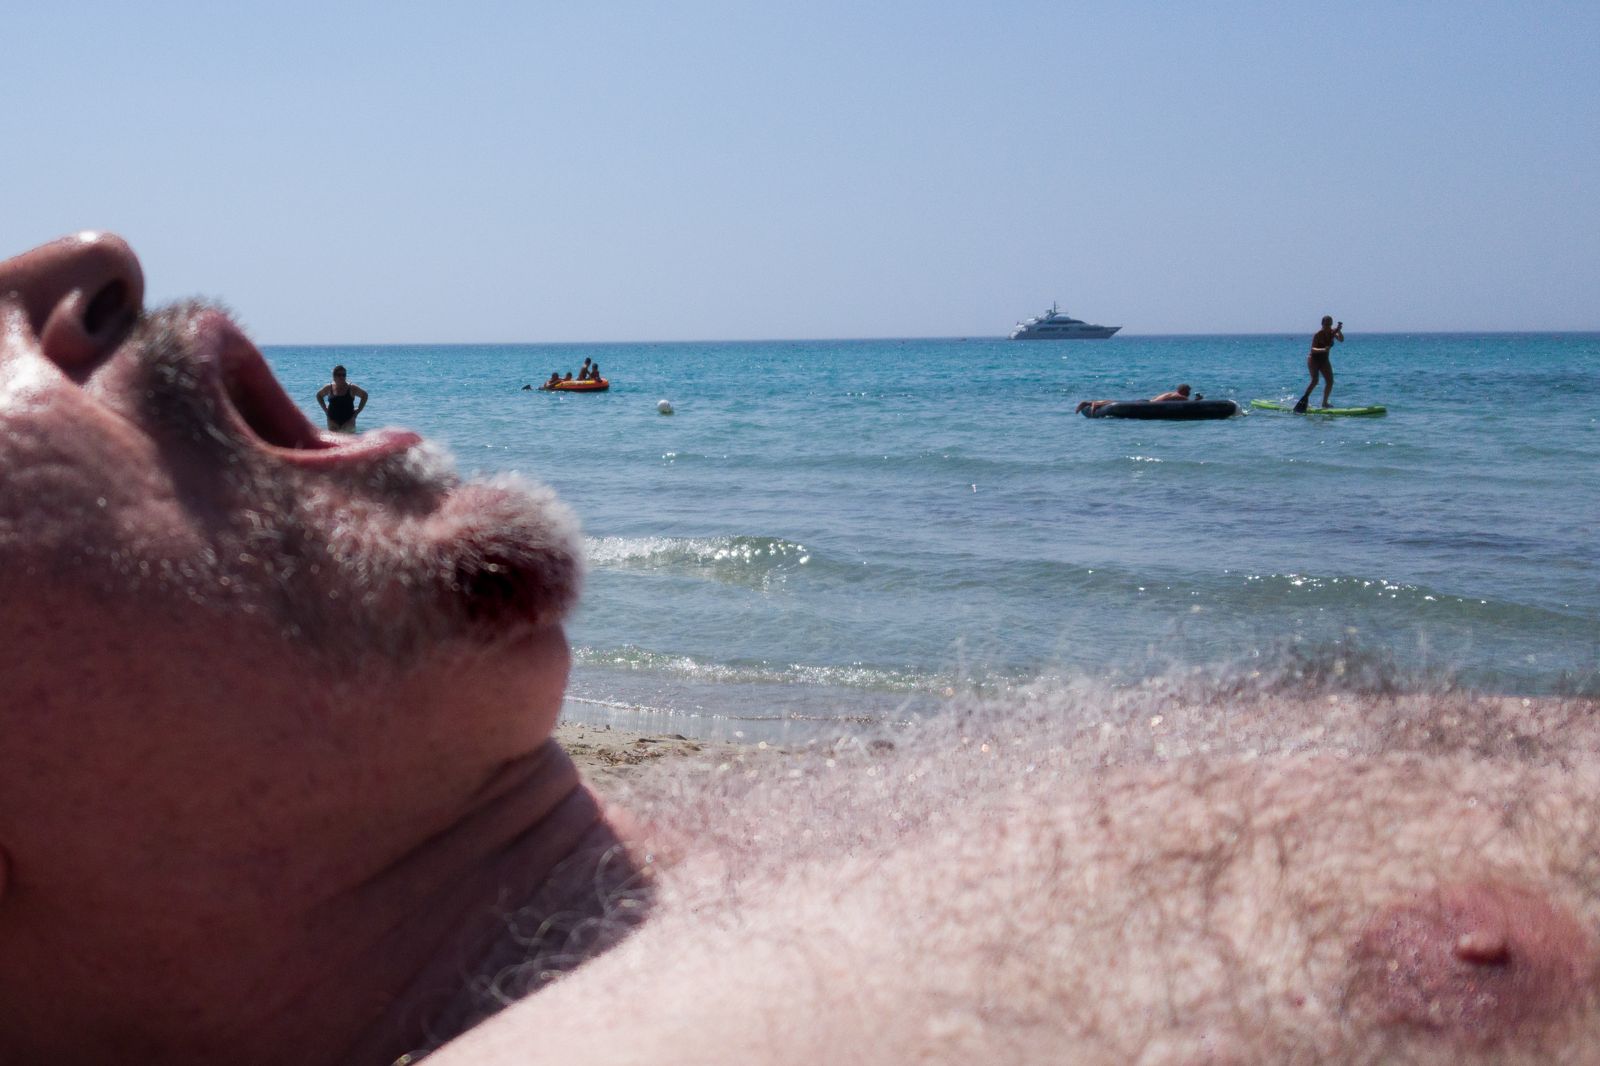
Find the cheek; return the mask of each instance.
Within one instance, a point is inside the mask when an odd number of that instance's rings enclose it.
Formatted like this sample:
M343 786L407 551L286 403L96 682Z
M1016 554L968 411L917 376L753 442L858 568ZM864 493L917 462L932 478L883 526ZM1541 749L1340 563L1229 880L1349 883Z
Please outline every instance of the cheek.
M285 744L316 736L327 715L320 710L321 691L304 681L311 672L298 652L275 639L270 628L243 619L189 609L179 601L114 599L59 584L32 589L24 609L0 608L0 675L7 688L0 700L0 733L7 746L36 755L29 768L54 778L87 777L114 795L120 784L170 782L178 793L201 791L198 779L214 773L239 777L257 763L271 765Z
M0 572L20 563L67 561L81 554L106 551L129 538L129 529L153 524L164 510L172 514L173 493L150 442L117 422L65 399L0 418Z
M139 617L124 604L74 589L62 581L28 579L7 566L6 594L0 601L0 678L5 690L0 702L0 742L8 770L0 784L0 819L19 819L10 826L14 836L19 824L38 832L61 832L86 813L102 820L116 816L115 803L106 810L107 797L123 797L148 761L148 747L158 738L168 745L174 742L172 693L163 677L164 625L152 614Z
M206 864L270 850L281 827L316 819L318 805L349 798L341 783L362 771L360 738L335 732L352 724L328 704L300 655L244 621L126 603L103 605L92 598L36 589L27 615L0 606L0 756L0 841L38 880L87 883L113 870L134 880L157 877L175 884L202 885Z

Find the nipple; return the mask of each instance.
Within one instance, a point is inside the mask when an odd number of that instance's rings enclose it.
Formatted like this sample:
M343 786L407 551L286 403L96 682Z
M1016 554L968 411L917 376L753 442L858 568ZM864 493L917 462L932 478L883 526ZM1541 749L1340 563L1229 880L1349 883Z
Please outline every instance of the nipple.
M1574 917L1539 892L1524 887L1484 882L1450 885L1381 907L1359 937L1353 952L1354 973L1349 990L1351 1009L1389 1027L1405 1026L1440 1034L1467 1044L1486 1045L1555 1022L1589 995L1596 969L1595 946Z

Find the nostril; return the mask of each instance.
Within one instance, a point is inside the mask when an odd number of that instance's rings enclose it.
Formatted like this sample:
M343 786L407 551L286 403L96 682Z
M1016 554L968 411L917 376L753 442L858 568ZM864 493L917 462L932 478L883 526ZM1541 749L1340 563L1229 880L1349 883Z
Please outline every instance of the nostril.
M91 336L99 335L106 327L115 323L123 316L128 304L129 287L123 279L118 278L111 281L103 287L92 297L84 313L83 322L85 332Z
M137 287L125 278L117 277L100 284L92 296L85 296L90 287L67 292L46 319L38 335L43 354L75 380L81 382L111 355L138 317Z

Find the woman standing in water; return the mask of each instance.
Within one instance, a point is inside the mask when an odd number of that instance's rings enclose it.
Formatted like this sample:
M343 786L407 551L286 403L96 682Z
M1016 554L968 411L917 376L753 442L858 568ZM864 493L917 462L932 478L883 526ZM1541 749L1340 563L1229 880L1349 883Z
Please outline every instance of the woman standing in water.
M322 386L316 397L327 418L327 428L333 432L354 434L356 430L356 418L366 405L368 398L367 392L358 386L346 380L346 367L337 364L332 371L332 383Z

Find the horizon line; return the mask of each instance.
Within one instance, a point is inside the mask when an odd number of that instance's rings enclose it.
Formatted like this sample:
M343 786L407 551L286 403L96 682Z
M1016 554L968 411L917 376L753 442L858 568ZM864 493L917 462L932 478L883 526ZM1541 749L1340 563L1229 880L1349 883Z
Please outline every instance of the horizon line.
M1009 336L998 334L969 334L971 335L727 338L568 340L425 341L260 342L260 348L437 347L490 347L723 344L828 343L907 342L967 342L1010 341ZM1582 329L1389 330L1361 331L1350 336L1381 337L1404 336L1573 336L1600 335L1599 327ZM1204 337L1299 337L1305 330L1267 330L1263 331L1155 332L1118 335L1153 339ZM1030 341L1026 344L1048 349L1059 344L1089 343L1078 339L1058 341ZM1119 337L1098 339L1102 343L1114 343Z

